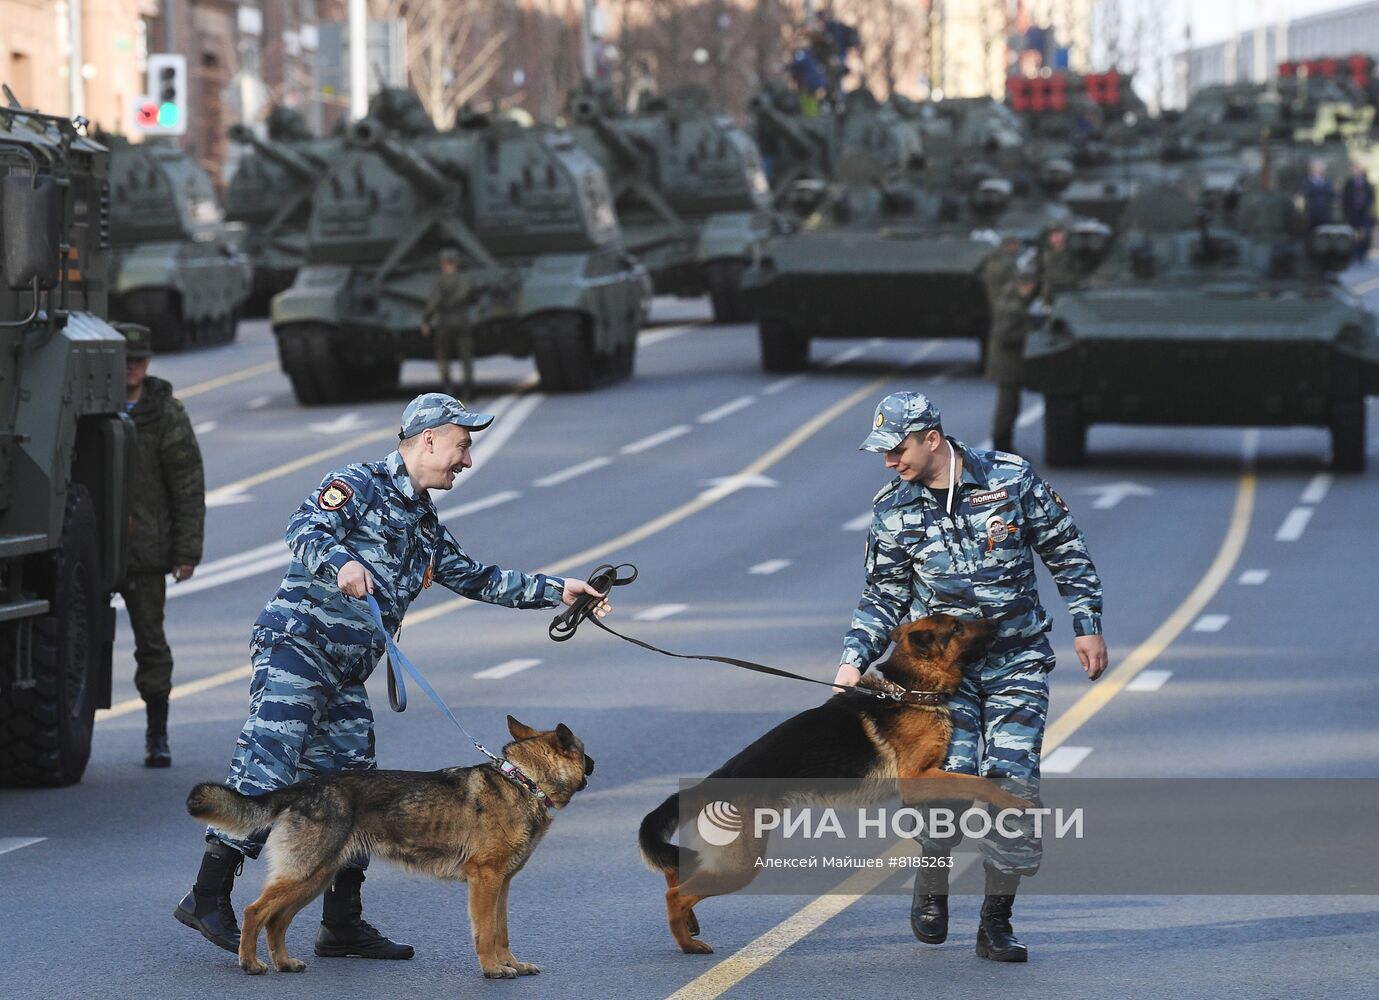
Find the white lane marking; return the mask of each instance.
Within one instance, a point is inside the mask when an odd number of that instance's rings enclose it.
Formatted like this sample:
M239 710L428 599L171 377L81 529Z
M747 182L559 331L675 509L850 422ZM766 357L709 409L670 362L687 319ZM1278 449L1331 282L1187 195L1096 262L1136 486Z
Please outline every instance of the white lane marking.
M1156 669L1147 669L1142 671L1126 685L1125 690L1135 692L1154 692L1162 688L1172 675L1172 671Z
M167 587L167 598L177 598L288 566L293 556L284 541L268 548L276 550L254 560L241 562L220 572L204 575L199 572L190 579L181 583L171 584Z
M475 673L473 677L477 679L501 679L539 665L544 661L540 659L513 659Z
M700 328L700 324L685 325L670 327L640 334L638 338L638 347L650 346L681 335L693 330Z
M794 375L775 382L762 389L763 395L774 395L779 393L802 382L807 377L804 375Z
M823 362L824 367L834 367L854 360L866 353L866 349L863 345L845 350Z
M460 517L507 503L518 498L522 495L520 491L514 490L507 490L482 498L454 506L438 512L438 519L445 520Z
M267 406L272 401L270 396L265 395L256 397L247 401L245 405L247 409L253 410L260 409Z
M1313 477L1300 496L1300 502L1306 504L1317 504L1323 501L1334 481L1334 476L1329 473L1319 473Z
M228 490L222 489L208 491L205 495L205 507L214 508L253 502L254 498L253 494L245 491L241 488L236 487Z
M487 412L496 416L493 424L482 433L474 436L474 443L471 451L472 467L464 476L471 477L485 464L489 457L497 452L517 431L546 396L539 393L530 393L514 399L511 395L499 398Z
M702 414L697 418L699 422L707 424L715 422L754 404L756 400L754 396L743 396Z
M621 447L620 452L628 455L637 454L684 435L691 431L691 426L683 424L668 428Z
M1221 631L1230 620L1230 616L1226 614L1204 614L1198 618L1191 628L1193 632L1215 633Z
M886 342L884 338L873 338L867 341L867 346L873 348L883 346Z
M331 421L314 422L308 425L309 429L316 433L333 435L354 432L370 427L371 421L363 419L358 411L350 411Z
M1040 773L1070 773L1093 751L1092 747L1064 745L1057 748L1040 762Z
M1016 426L1023 428L1039 420L1043 417L1045 410L1045 404L1041 399L1020 414L1016 421Z
M772 559L757 564L753 566L748 570L749 574L760 575L771 575L791 565L792 561L788 559Z
M0 855L21 849L41 842L47 839L43 837L0 837Z
M1242 585L1261 585L1265 583L1270 575L1270 571L1266 569L1250 569L1242 572L1238 579L1238 583Z
M871 525L874 514L870 511L850 520L842 525L842 530L849 531L856 531L867 530Z
M1274 535L1276 541L1293 542L1298 541L1303 534L1313 514L1313 508L1300 506L1292 508Z
M214 421L204 421L193 425L192 429L195 436L199 437L210 433L214 431L219 427L218 422Z
M672 604L657 605L647 608L633 615L633 620L641 622L653 622L662 620L687 610L688 604Z
M775 488L779 486L778 482L770 477L759 474L746 475L738 474L704 481L703 484L706 488L700 497L706 498L721 499L739 490L749 488Z
M613 459L603 456L599 456L538 479L534 481L533 485L540 488L555 486L613 463Z
M1093 509L1102 510L1114 509L1121 502L1128 497L1146 497L1155 495L1157 491L1141 484L1129 481L1118 481L1082 488L1081 493L1092 494L1097 497L1091 505Z

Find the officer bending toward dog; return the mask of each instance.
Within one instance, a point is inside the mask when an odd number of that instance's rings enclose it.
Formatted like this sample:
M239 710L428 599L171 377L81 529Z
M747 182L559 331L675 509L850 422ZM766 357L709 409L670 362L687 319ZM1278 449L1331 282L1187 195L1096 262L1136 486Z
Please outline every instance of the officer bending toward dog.
M1102 587L1084 540L1060 496L1021 457L1000 451L977 451L944 434L938 409L920 392L899 392L882 399L861 450L881 452L898 477L877 494L867 547L865 589L847 635L835 683L850 687L885 650L896 625L934 613L1000 619L996 637L986 657L965 669L961 686L949 703L953 729L944 771L983 775L1023 798L1037 802L1040 758L1048 705L1047 673L1055 664L1046 634L1053 625L1038 598L1033 556L1037 552L1052 574L1073 618L1076 652L1090 681L1098 679L1108 664L1102 629ZM985 895L977 937L977 955L997 961L1025 962L1028 950L1015 938L1010 917L1020 877L1037 873L1042 851L1029 820L1016 838L984 838ZM918 869L911 917L917 939L934 945L947 939L948 868L936 864ZM936 862L952 854L961 834L940 841L921 836L924 855Z
M286 536L294 557L278 591L256 620L251 637L250 714L239 736L226 784L246 795L262 794L321 773L376 768L373 720L364 683L386 648L363 598L374 595L389 633L395 634L411 601L434 582L471 599L518 608L550 608L596 591L581 581L521 573L475 562L440 522L428 490L451 490L458 474L471 466L471 434L489 426L494 417L466 409L458 399L439 393L424 393L403 411L399 448L380 461L349 466L328 475L291 517ZM261 835L240 841L211 827L206 833L207 848L194 886L178 905L173 916L223 949L237 953L240 933L230 894L245 857L257 858L265 842ZM407 959L415 953L410 945L394 943L362 919L361 887L368 856L360 855L341 870L324 896L322 922L314 947L317 956ZM610 607L602 600L595 610L601 618Z

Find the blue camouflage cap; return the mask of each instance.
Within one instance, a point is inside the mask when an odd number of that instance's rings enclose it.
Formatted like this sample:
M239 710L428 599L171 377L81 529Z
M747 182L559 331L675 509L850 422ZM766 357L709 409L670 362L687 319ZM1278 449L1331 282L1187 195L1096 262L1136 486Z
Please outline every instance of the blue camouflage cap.
M470 411L459 399L440 392L428 392L417 396L407 406L402 414L400 438L404 440L417 434L426 429L451 424L474 430L484 429L494 421L494 415Z
M903 391L887 395L877 406L874 415L871 432L858 449L879 452L889 451L899 445L909 433L937 429L942 425L938 408L922 393L911 391Z

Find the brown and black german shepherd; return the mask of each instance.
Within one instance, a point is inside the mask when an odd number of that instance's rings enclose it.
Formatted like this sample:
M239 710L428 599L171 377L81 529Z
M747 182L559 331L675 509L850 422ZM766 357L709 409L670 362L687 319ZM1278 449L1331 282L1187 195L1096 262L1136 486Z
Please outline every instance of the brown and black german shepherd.
M191 815L239 837L271 826L267 843L269 874L260 897L245 909L238 963L247 974L267 971L257 954L259 930L265 930L271 959L278 972L301 972L306 965L286 953L285 932L296 913L325 889L348 859L359 853L373 854L434 877L468 882L470 918L481 968L488 979L538 974L538 966L515 959L509 948L507 907L510 881L526 862L553 819L550 812L531 792L515 783L490 764L425 772L372 770L327 774L260 796L247 796L216 783L201 783L192 790L186 804ZM504 746L504 755L538 785L557 809L565 806L595 768L581 741L562 723L553 731L537 731L508 716L508 727L514 741Z
M933 799L988 801L1003 808L1027 808L1030 804L983 778L940 771L953 729L946 707L917 706L849 690L782 723L736 755L705 779L771 779L771 795L794 806L820 803L819 778L856 782L849 802L879 802L899 792L907 805ZM740 836L726 847L713 847L697 836L695 822L684 825L680 849L668 841L682 814L695 815L716 796L702 785L672 795L643 819L640 830L640 849L647 864L663 873L668 887L665 897L670 933L684 953L712 953L711 946L696 937L700 930L693 907L703 899L745 888L760 870L754 862L766 854L767 839L744 825ZM890 659L873 667L885 680L866 675L860 685L880 689L896 685L907 690L950 694L958 688L962 666L983 657L990 645L997 623L938 614L898 626L891 635L895 645ZM681 882L680 854L694 861L693 871ZM740 814L769 803L755 797Z

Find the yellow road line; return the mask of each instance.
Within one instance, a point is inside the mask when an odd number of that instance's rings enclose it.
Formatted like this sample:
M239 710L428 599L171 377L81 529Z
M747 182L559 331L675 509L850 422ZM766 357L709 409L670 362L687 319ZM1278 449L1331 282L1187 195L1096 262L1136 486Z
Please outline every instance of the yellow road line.
M251 666L246 664L241 666L224 671L190 682L175 685L169 696L170 701L191 696L207 690L243 679L247 680L251 674ZM142 710L144 703L141 698L136 697L117 703L110 708L97 711L95 721L100 722Z
M1234 506L1223 542L1205 575L1166 620L1119 665L1048 726L1043 747L1046 754L1057 748L1128 684L1131 679L1152 662L1194 621L1230 576L1244 546L1253 512L1257 477L1248 470L1239 479ZM889 879L895 871L885 868L859 871L835 887L829 894L818 897L671 995L670 1000L712 1000L727 991ZM890 849L887 856L913 851L913 844L907 840Z
M280 371L278 361L272 361L217 377L191 386L187 388L175 391L175 396L179 399L184 399L217 389L234 383L272 372Z

